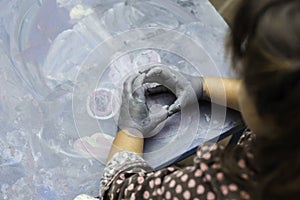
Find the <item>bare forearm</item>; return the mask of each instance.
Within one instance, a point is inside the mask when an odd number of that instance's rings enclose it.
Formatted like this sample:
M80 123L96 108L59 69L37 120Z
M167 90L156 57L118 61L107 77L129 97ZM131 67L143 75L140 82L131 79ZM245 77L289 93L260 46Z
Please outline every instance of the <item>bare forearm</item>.
M120 151L127 151L134 152L140 155L142 155L143 151L143 148L144 140L142 136L138 137L131 134L127 131L126 130L122 130L118 132L113 142L109 155L107 159L107 162L111 159L114 154Z
M240 87L241 81L237 79L228 78L208 77L204 77L204 84L203 86L204 92L212 102L221 105L234 109L239 111L238 96L239 89Z

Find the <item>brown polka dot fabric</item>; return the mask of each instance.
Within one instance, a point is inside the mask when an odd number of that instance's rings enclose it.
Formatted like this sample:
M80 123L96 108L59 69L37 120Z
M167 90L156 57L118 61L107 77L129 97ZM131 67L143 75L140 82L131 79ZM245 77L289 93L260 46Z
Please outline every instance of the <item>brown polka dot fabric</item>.
M215 199L228 200L239 199L246 200L250 199L249 193L242 188L241 188L226 175L222 168L220 156L225 149L215 144L213 145L205 145L198 148L193 165L182 169L178 169L173 167L169 167L155 172L148 172L145 170L137 170L138 166L133 169L123 171L117 176L114 179L107 190L101 198L106 199L153 199L193 200L217 200ZM238 159L236 165L242 170L241 178L247 180L251 176L248 172L245 160L242 158Z

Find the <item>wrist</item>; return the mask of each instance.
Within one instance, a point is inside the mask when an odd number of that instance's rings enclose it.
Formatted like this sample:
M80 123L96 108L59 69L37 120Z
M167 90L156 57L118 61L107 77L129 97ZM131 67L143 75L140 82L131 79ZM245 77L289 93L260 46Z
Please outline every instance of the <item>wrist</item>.
M127 137L136 138L143 138L143 133L137 129L136 128L124 127L122 129L118 128L118 133L126 135Z
M203 77L199 76L189 76L188 79L189 77L188 81L189 80L194 91L197 97L197 100L202 100L204 96L203 79L204 81Z
M143 145L144 141L143 137L138 137L135 135L134 135L127 130L119 130L113 142L110 152L108 156L107 161L109 161L115 153L122 151L128 151L136 153L141 156L142 156L143 152Z
M210 100L210 96L207 84L205 79L203 76L203 89L202 96L203 100L205 100L209 101Z

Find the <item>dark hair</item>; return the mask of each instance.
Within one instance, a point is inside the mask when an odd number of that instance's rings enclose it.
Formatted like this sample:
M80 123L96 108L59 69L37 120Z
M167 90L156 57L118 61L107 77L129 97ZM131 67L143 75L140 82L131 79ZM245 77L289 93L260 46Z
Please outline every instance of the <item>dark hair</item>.
M275 127L269 135L258 135L254 150L255 158L255 164L258 171L255 183L244 183L252 187L255 186L255 189L251 191L253 199L299 199L300 195L300 80L300 0L262 0L258 1L250 0L242 0L240 4L237 8L232 27L229 43L234 67L244 82L247 92L254 102L258 112L262 119L271 119Z

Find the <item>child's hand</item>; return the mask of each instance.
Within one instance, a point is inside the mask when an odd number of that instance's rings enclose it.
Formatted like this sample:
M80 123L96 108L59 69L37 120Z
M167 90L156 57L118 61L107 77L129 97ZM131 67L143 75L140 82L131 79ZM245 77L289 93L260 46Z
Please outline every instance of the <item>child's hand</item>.
M150 137L149 133L168 117L168 113L167 109L163 109L157 113L150 113L146 103L145 90L143 84L146 74L140 74L138 75L132 75L125 81L123 89L122 101L118 123L120 129L124 130L128 130L132 134L138 136L142 134L143 137Z
M151 67L144 71L146 74L145 78L144 83L157 83L162 84L154 88L147 89L149 93L156 93L165 92L169 90L176 95L177 99L173 104L169 107L168 114L171 115L181 110L183 107L197 103L199 98L200 100L203 95L203 78L194 76L184 75L177 71L168 68L162 65L160 65Z

